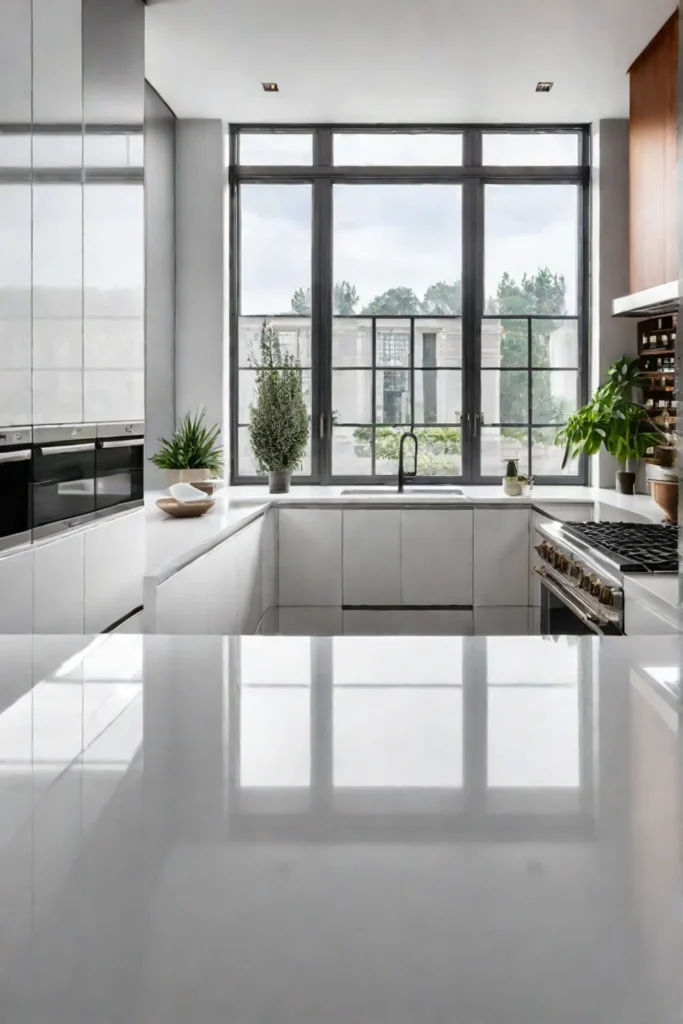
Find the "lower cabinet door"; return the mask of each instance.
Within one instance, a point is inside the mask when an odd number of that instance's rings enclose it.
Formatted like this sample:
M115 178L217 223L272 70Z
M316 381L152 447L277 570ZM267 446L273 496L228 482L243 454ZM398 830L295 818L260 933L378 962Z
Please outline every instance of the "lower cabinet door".
M497 636L532 635L539 632L535 627L536 619L533 608L510 606L508 607L474 607L474 631L476 636Z
M101 632L142 605L142 582L144 571L145 540L144 533L144 511L140 510L95 525L84 532L85 556L85 630L88 634Z
M27 550L13 553L0 557L0 633L33 633L34 571L34 549Z
M84 634L85 630L85 595L84 532L61 536L51 541L36 545L34 557L34 629L36 633Z
M624 609L624 627L626 635L676 635L680 630L680 612L675 607L665 610L656 609L628 595L627 594Z
M400 510L351 510L343 509L343 547L342 554L343 604L355 606L400 606L402 602L401 591L401 577ZM280 546L283 542L281 519L280 530Z
M466 636L473 634L473 618L472 611L443 609L433 610L409 609L399 610L369 609L349 609L343 611L343 627L344 635L440 636Z
M430 605L459 606L471 606L473 593L473 513L471 509L420 510L408 509L401 511L401 580L402 604L409 606Z

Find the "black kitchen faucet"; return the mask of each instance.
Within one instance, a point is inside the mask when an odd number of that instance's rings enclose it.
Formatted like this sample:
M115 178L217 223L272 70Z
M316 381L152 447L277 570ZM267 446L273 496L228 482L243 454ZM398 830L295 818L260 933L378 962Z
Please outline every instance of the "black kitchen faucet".
M409 430L404 432L400 438L399 451L398 482L398 493L403 493L404 489L404 482L407 477L417 477L417 469L418 439L412 426ZM414 442L414 470L406 472L404 468L404 447L407 439L412 439Z

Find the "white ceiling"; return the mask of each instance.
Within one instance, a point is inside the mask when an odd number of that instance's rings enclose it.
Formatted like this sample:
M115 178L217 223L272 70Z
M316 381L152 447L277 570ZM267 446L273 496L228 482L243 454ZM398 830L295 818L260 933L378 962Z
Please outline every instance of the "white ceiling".
M675 8L677 0L333 0L149 0L147 11L147 77L180 117L215 117L234 122L535 122L587 122L628 113L627 68ZM537 80L554 80L553 92L544 96L534 91ZM269 95L262 91L261 81L278 81L281 92Z

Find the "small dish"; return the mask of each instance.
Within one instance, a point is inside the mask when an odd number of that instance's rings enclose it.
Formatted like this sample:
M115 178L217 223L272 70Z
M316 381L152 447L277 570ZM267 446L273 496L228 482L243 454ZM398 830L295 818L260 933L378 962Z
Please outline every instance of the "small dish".
M158 508L171 517L182 518L198 517L204 514L214 507L215 503L215 499L211 498L204 501L180 502L171 497L157 499L156 504Z
M217 482L214 480L205 480L203 481L194 481L191 485L195 488L202 491L208 495L213 495L216 490L216 486Z

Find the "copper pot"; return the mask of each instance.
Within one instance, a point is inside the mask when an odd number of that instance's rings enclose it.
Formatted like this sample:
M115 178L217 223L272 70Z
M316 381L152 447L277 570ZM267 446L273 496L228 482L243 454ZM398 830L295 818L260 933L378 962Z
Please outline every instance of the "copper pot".
M679 486L678 481L650 479L648 482L653 499L665 514L667 521L674 523L678 523L678 506Z

